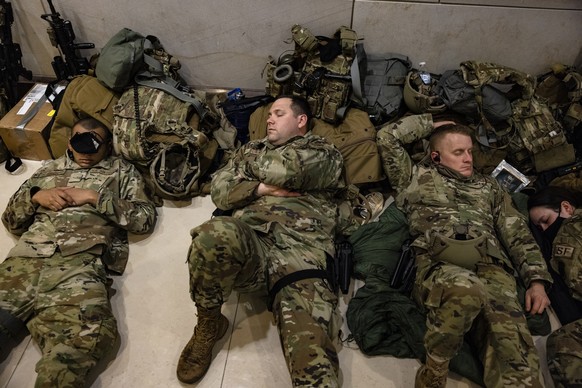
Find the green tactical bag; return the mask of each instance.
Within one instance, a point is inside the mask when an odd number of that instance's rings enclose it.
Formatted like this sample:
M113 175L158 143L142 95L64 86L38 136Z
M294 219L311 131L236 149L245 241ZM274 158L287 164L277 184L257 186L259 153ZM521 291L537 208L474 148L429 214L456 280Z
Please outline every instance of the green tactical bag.
M332 38L320 36L315 37L308 29L298 25L294 25L291 31L295 47L293 54L284 55L276 61L271 57L263 72L267 77L266 94L276 97L283 94L295 94L306 98L309 103L314 116L331 123L339 123L344 117L348 107L352 91L352 81L360 83L360 72L354 68L358 61L354 60L356 56L356 44L358 39L355 31L346 27L340 27Z
M209 167L218 147L203 133L198 130L199 118L191 105L162 90L136 85L122 94L118 102L113 108L114 117L113 132L113 144L115 152L138 167L144 174L152 192L165 199L179 199L191 197L199 194L199 180ZM210 155L205 151L212 151Z

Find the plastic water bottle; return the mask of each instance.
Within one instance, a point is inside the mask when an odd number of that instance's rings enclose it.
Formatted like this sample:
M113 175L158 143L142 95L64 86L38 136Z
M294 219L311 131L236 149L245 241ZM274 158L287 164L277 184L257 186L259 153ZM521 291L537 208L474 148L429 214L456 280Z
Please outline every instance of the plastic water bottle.
M419 74L422 81L425 85L430 85L431 81L431 76L429 72L427 71L426 70L425 65L426 67L426 62L419 62Z

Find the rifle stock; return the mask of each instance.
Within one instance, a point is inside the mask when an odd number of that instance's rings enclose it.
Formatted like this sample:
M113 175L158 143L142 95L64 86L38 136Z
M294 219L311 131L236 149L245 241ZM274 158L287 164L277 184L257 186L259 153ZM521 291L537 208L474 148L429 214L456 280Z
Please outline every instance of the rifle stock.
M51 13L41 15L41 18L49 23L49 27L47 30L52 45L60 50L62 56L55 56L51 64L58 80L69 79L77 75L84 74L88 74L91 67L87 59L78 54L78 50L91 49L96 46L92 43L74 43L76 37L70 20L62 20L60 13L56 12L55 8L51 0L47 0Z

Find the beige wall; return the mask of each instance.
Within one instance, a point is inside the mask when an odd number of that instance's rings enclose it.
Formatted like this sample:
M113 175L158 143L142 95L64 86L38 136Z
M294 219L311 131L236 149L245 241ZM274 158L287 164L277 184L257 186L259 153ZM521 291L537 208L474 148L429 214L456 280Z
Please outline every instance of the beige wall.
M492 61L535 74L543 72L554 62L573 64L580 55L582 44L582 0L462 0L384 1L321 0L167 0L153 2L148 0L54 0L55 7L64 19L71 20L77 37L76 42L93 42L96 50L83 50L82 54L88 57L102 47L113 34L124 26L144 34L156 34L168 51L179 58L182 64L182 75L192 85L210 87L241 87L247 89L261 89L265 86L260 74L269 55L277 56L293 46L284 42L289 39L291 26L296 23L304 25L317 35L331 35L339 25L351 25L364 40L367 53L397 52L408 55L413 62L426 61L430 71L439 73L456 68L461 61L471 59ZM54 77L50 63L57 50L51 46L46 30L48 23L39 17L49 9L46 0L12 0L16 20L12 28L14 41L21 44L24 65L38 77Z

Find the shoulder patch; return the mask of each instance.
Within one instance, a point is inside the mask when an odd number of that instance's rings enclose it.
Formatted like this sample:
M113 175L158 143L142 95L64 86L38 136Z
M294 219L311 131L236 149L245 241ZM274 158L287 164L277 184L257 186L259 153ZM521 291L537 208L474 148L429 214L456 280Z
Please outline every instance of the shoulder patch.
M570 258L572 257L574 252L574 248L570 246L566 245L555 245L553 251L554 256L566 257Z

